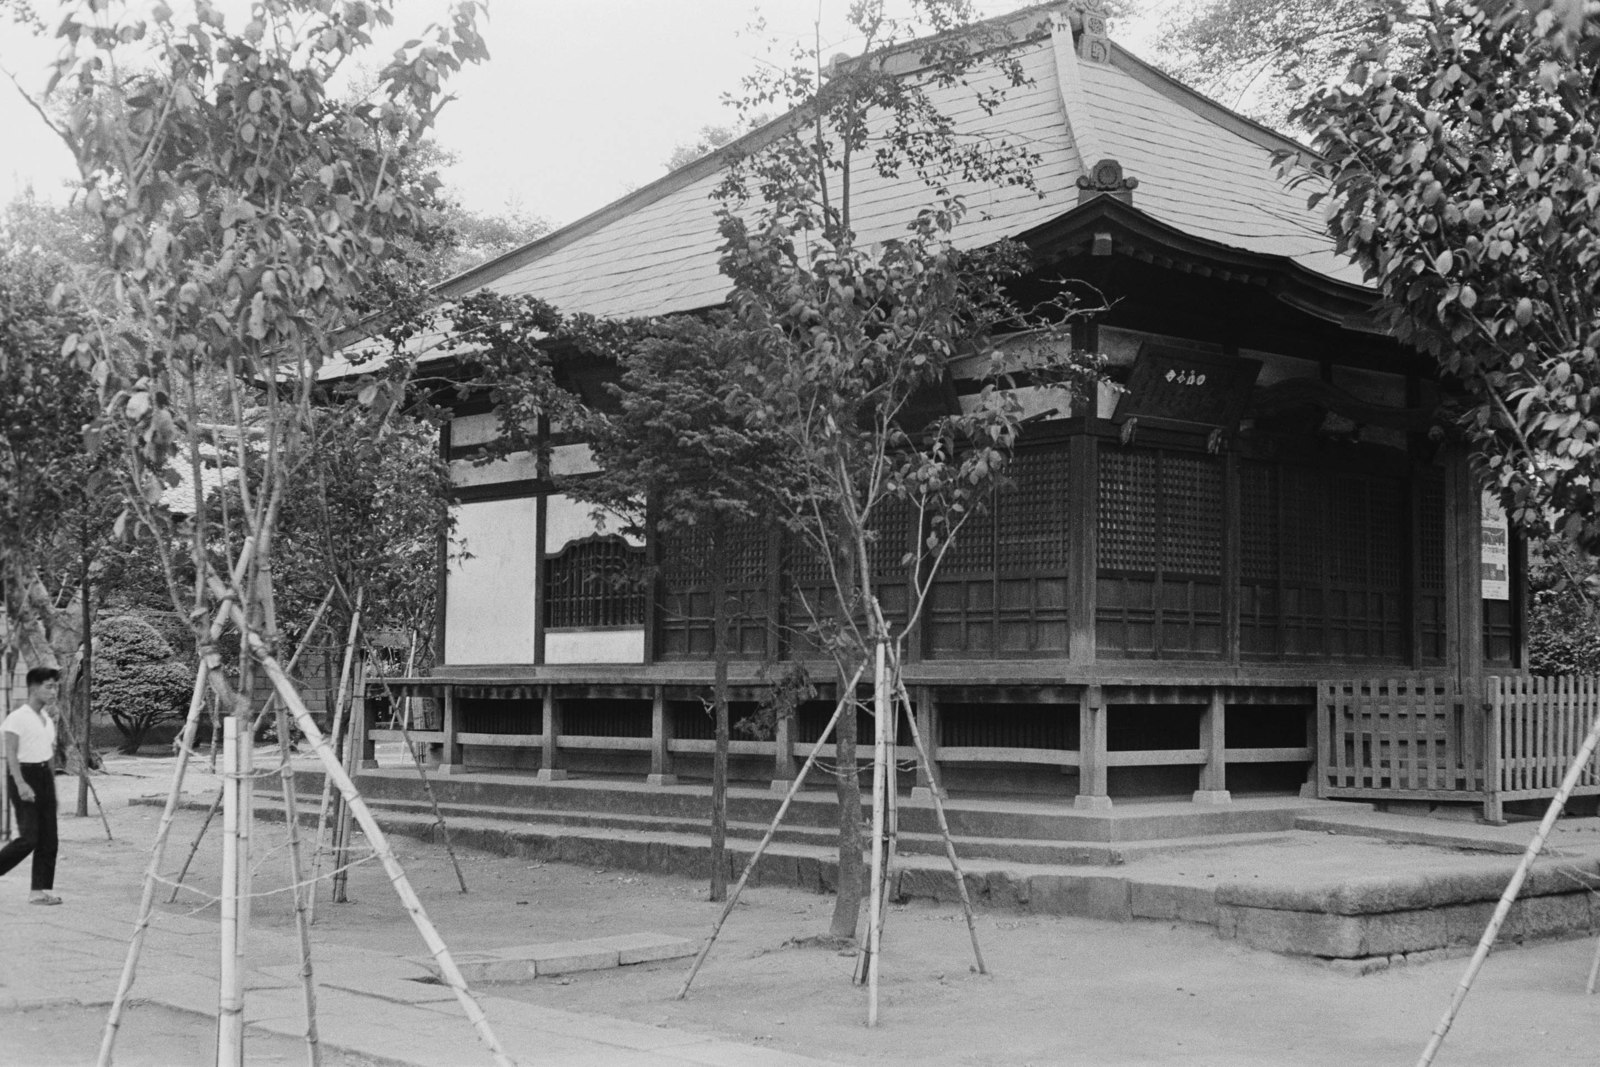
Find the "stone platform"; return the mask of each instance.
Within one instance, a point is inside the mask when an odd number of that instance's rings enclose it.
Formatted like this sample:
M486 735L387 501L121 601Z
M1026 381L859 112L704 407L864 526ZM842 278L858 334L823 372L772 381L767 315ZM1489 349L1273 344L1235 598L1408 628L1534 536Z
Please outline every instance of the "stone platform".
M1138 919L1204 924L1224 938L1271 951L1326 959L1363 972L1415 957L1464 952L1476 943L1533 830L1532 822L1502 826L1374 812L1368 805L1278 797L1241 798L1219 806L1177 801L1120 802L1107 811L1078 811L1065 801L956 797L947 801L947 815L970 894L981 908L1126 921ZM629 781L575 780L548 782L507 774L466 774L431 780L454 844L502 854L698 878L706 875L709 789L692 785L660 787ZM1563 819L1501 933L1505 942L1591 933L1600 926L1593 888L1600 887L1600 819ZM817 791L799 795L752 880L832 892L836 879L833 795ZM902 797L894 895L901 900L956 901L956 886L929 800ZM362 772L358 782L388 831L433 838L438 831L414 768ZM737 878L780 802L766 790L733 788L729 800L729 876ZM307 801L320 794L321 775L307 770L298 781ZM270 811L272 794L262 791L257 809Z

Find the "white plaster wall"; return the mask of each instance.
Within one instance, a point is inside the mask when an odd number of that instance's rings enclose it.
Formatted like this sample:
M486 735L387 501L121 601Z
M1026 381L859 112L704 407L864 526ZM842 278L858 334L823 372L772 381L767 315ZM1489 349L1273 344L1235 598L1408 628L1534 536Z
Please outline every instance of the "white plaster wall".
M642 663L644 658L644 630L638 629L577 632L573 631L545 632L545 662L551 664Z
M456 506L457 534L471 558L455 562L447 578L444 661L448 664L532 663L534 659L534 631L539 602L537 586L539 566L536 548L537 499L521 499L468 503Z
M621 519L609 513L602 532L593 519L594 505L578 501L562 494L552 494L547 498L546 539L545 550L548 556L557 554L570 542L592 536L597 533L620 534L623 524ZM642 540L633 536L625 536L628 543L642 547Z
M451 421L450 445L454 448L468 447L488 443L498 436L498 415L491 412L472 415L454 417Z
M478 465L469 460L452 460L450 466L452 485L459 487L493 484L516 480L535 479L538 474L536 458L529 452L520 452L484 465Z
M557 476L583 474L598 470L598 466L593 459L591 447L585 443L561 445L552 447L550 461L552 475Z

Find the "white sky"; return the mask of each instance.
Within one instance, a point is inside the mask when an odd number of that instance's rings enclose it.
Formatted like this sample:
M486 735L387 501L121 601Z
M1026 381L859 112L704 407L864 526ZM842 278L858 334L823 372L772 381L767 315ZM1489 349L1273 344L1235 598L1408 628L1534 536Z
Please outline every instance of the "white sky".
M485 33L492 59L451 80L456 99L442 114L437 139L459 159L445 176L453 191L472 209L497 212L512 204L559 225L575 220L665 173L662 164L676 144L692 140L702 125L727 123L732 115L720 102L767 52L764 39L746 32L757 6L767 22L767 36L809 40L820 9L824 54L850 50L842 19L848 0L521 0L493 0ZM0 82L0 198L8 200L30 184L39 195L59 200L73 172L71 159L7 80ZM34 93L42 89L55 47L0 19L0 68ZM444 0L397 0L397 27L409 36L445 11ZM1118 43L1138 48L1144 26L1112 27ZM1025 0L978 0L982 11L993 14L1025 6ZM49 0L36 0L35 7L51 22ZM1161 7L1190 0L1154 0Z

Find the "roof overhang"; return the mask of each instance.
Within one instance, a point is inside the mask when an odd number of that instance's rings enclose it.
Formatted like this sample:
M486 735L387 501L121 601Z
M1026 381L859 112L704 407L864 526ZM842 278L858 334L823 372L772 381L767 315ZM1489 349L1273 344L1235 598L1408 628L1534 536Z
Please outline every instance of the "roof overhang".
M1099 195L1048 222L1017 235L1015 239L1028 248L1037 268L1079 257L1123 256L1179 272L1262 288L1288 306L1351 331L1382 336L1391 336L1377 315L1378 295L1374 289L1334 279L1308 268L1286 256L1249 251L1193 235L1164 222L1111 195Z

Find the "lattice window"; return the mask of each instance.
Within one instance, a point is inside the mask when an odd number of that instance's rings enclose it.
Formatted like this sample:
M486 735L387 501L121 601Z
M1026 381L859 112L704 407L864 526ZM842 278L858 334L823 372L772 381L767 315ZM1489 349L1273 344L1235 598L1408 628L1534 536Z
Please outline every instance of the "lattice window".
M1066 569L1069 553L1067 522L1070 507L1067 495L1068 468L1066 451L1058 450L1017 452L1009 468L1011 483L999 492L995 566L1002 571L1057 571Z
M663 584L672 587L696 587L705 585L708 579L711 550L710 537L703 527L679 528L661 534L658 541L660 574Z
M638 575L644 552L618 537L595 537L568 544L560 553L545 559L545 599L546 625L553 628L642 625L644 616L644 596Z
M658 541L660 581L657 644L657 654L666 658L692 658L710 655L714 645L713 621L714 605L710 592L713 557L712 532L708 526L702 525L662 532ZM767 629L771 615L767 592L770 531L757 521L731 523L724 532L719 556L725 565L730 644L735 656L760 658L767 652Z
M1106 569L1151 572L1157 568L1160 543L1157 536L1158 506L1157 456L1151 452L1104 448L1099 455L1099 497L1098 516L1099 566Z
M1247 582L1275 582L1278 578L1281 537L1278 503L1278 468L1262 463L1242 462L1239 470L1241 527L1240 532L1240 577Z
M1424 590L1444 590L1446 578L1445 529L1445 502L1443 472L1431 469L1423 474L1418 484L1419 544L1419 583Z
M909 548L912 508L906 499L892 498L879 503L873 525L876 537L869 545L868 551L874 577L898 579L905 577L907 570L904 558Z
M1221 464L1212 457L1185 456L1168 453L1161 456L1162 480L1161 564L1164 572L1209 577L1219 577L1222 569L1222 528L1223 482Z

